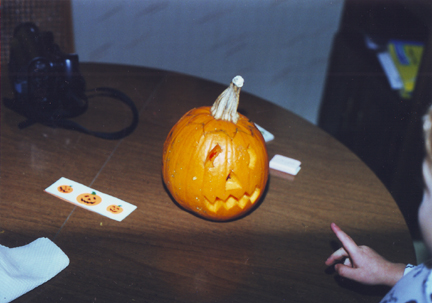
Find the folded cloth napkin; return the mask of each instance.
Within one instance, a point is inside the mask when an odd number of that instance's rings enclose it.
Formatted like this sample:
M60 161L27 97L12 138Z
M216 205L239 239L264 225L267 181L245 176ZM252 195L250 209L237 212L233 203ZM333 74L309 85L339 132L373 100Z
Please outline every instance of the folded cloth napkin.
M0 245L0 303L7 303L17 298L27 292L44 283L56 275L69 265L69 259L59 247L47 238L40 238L27 245L14 248L10 248Z

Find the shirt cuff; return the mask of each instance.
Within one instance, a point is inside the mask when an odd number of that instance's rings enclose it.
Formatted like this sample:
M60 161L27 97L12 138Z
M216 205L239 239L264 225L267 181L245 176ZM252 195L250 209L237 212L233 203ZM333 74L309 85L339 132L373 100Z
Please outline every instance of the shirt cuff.
M404 276L410 272L410 271L416 267L416 266L411 264L407 264L404 271Z

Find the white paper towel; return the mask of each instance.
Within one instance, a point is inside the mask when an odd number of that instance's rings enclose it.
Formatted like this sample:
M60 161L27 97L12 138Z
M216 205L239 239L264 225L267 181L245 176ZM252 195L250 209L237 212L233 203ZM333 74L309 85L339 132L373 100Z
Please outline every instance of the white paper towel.
M69 265L69 259L59 247L47 238L40 238L27 245L14 248L10 248L0 245L0 303L6 303L11 301L49 280Z

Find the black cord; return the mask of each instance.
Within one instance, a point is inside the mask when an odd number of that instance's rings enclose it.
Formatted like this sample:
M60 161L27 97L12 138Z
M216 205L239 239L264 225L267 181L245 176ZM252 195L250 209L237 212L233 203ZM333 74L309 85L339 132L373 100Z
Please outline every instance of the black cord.
M132 133L137 127L139 120L139 113L134 103L127 95L116 89L105 87L101 87L88 91L96 94L88 96L83 94L81 97L84 99L86 105L76 110L71 109L70 111L64 110L51 112L47 111L35 110L30 107L28 103L20 99L14 99L4 98L4 104L13 110L26 117L28 119L18 124L20 129L26 128L36 123L40 123L47 126L55 128L59 127L67 129L74 130L108 140L117 140L125 137ZM84 113L87 108L87 99L92 98L99 97L101 96L109 97L119 100L127 105L131 109L133 116L133 120L129 126L119 131L110 133L106 132L98 132L89 130L78 123L68 119Z
M57 127L61 127L67 129L72 129L101 138L111 140L115 140L123 138L127 136L133 132L136 128L138 124L139 120L139 116L138 111L133 101L125 94L118 90L112 88L104 87L99 87L89 92L94 92L99 94L88 96L88 98L91 98L103 96L107 96L121 101L131 108L133 116L133 120L129 126L119 131L107 133L108 132L99 132L91 131L77 123L73 121L65 119L60 119L56 124Z

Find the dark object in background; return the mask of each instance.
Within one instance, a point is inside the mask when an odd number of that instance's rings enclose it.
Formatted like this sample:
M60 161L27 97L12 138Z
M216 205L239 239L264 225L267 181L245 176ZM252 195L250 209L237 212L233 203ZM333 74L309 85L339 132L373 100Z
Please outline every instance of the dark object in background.
M9 74L13 89L15 98L12 102L8 102L4 104L30 119L28 123L19 125L22 129L31 122L38 122L50 126L55 126L55 120L61 117L68 118L82 114L87 108L88 101L85 92L85 82L79 72L78 54L63 54L55 43L51 32L40 32L37 26L32 23L24 23L16 26L11 44L9 67Z
M14 99L4 99L4 105L26 117L26 121L20 123L18 127L22 129L35 123L39 123L51 127L60 127L79 131L106 139L119 139L128 135L135 129L138 123L138 111L130 98L121 92L111 88L98 88L94 90L102 95L118 99L127 104L133 111L133 121L130 126L118 132L111 133L93 132L68 119L83 114L88 107L88 100L85 81L79 70L78 54L66 54L61 51L58 45L54 43L53 33L49 32L41 32L34 23L27 22L18 25L15 29L10 48L9 75L14 93Z
M432 97L431 83L432 17L432 2L428 0L345 0L340 28L334 40L319 117L319 126L343 143L370 167L391 193L403 215L414 239L421 239L417 218L418 208L423 196L423 187L421 167L424 156L424 149L422 125L422 116L431 103ZM419 41L426 45L412 98L402 99L398 91L392 90L374 51L366 47L365 36L372 38L376 42L385 42L392 39L407 41Z

